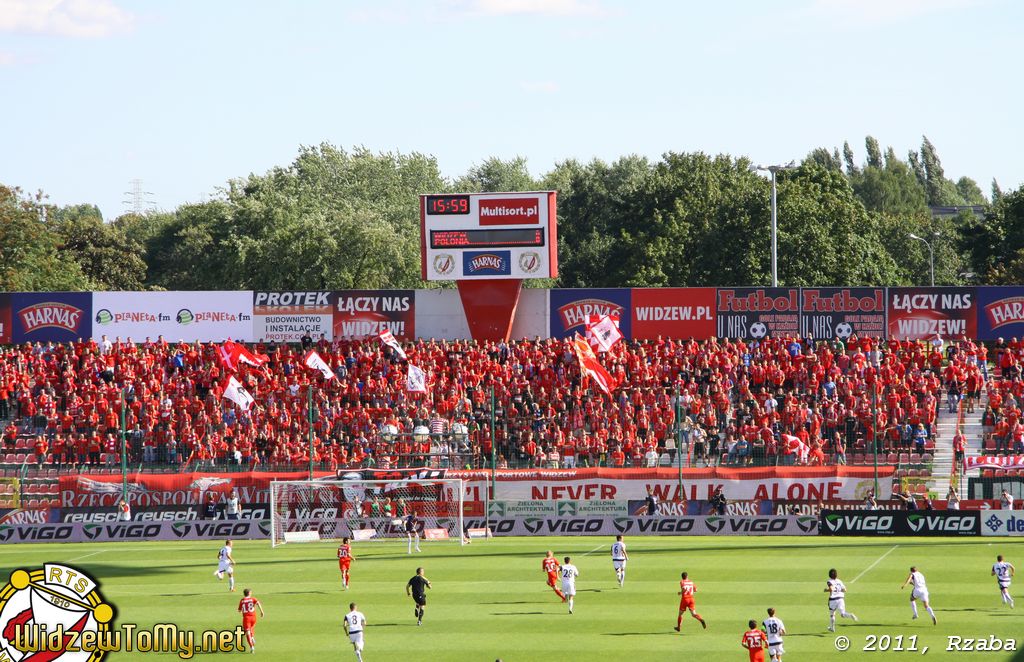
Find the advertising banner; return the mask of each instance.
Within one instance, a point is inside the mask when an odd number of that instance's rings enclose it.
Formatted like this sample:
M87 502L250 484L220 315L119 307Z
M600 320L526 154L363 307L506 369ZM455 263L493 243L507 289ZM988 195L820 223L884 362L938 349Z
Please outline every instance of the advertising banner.
M6 293L0 293L0 345L3 345L12 343L12 326L11 303L11 295Z
M619 328L626 339L632 338L631 299L631 290L624 288L616 289L550 289L550 337L559 338L572 337L576 332L584 337L587 323L591 315L619 317L620 321Z
M1024 510L1000 510L983 513L982 518L981 534L985 536L1024 536Z
M855 334L859 337L873 337L884 338L886 334L886 303L885 288L832 288L804 288L800 289L801 309L800 335L818 340L846 339Z
M390 330L397 339L415 339L415 290L346 290L331 293L333 312L333 339L360 339L377 336L382 330Z
M917 288L889 288L887 309L888 337L901 340L930 340L938 336L944 339L960 338L961 336L976 337L978 308L976 287L921 287Z
M13 329L11 342L15 343L32 342L70 342L91 337L92 323L92 293L84 292L72 292L50 293L15 293L10 295L11 319Z
M132 522L168 522L205 520L203 509L200 505L185 505L177 506L170 505L131 509ZM66 523L110 523L119 521L120 512L116 508L106 509L69 507L51 509L48 521ZM269 504L263 503L242 505L240 519L249 520L264 520L270 517ZM216 515L207 521L225 520L224 503L218 503Z
M307 334L316 342L323 333L327 340L333 340L334 307L329 291L255 291L253 295L253 311L252 338L256 341L291 343L297 343Z
M1008 339L1013 337L1024 338L1024 287L978 287L977 291L978 299L978 319L977 338L983 340L995 340L1001 337Z
M92 305L95 312L91 336L98 341L104 334L111 340L118 338L142 342L148 337L155 340L162 335L166 341L206 342L227 340L252 341L252 291L172 291L167 292L95 292L92 296Z
M495 500L551 501L566 500L599 500L604 501L644 499L649 488L659 501L693 501L710 500L717 488L722 487L727 500L784 500L807 501L851 499L863 500L874 487L874 476L872 467L775 467L771 468L714 468L682 470L682 492L678 471L670 468L648 469L564 469L500 470L496 472ZM469 481L469 498L474 499L486 492L492 473L487 470L449 470L448 475ZM891 479L895 467L879 467L879 499L889 499L891 495Z
M630 514L629 507L632 502L626 501L604 501L600 500L586 501L541 501L534 500L530 501L490 501L487 505L487 516L503 518L533 516L552 517L569 517L602 515L613 516L624 516Z
M820 534L842 536L976 536L981 534L981 521L983 513L979 511L888 511L866 510L834 511L825 510L820 514Z
M683 339L694 338L699 340L713 337L716 332L716 288L633 288L631 296L631 311L632 339L654 339L661 337Z
M717 293L716 309L717 315L717 336L723 338L748 338L759 339L768 336L774 337L795 336L800 332L800 303L799 288L762 288L741 287L737 288L718 288Z
M240 540L264 539L269 537L270 529L269 521L246 520L242 521L194 522L167 522L81 523L0 525L0 542L5 544L20 543L39 543L171 541L179 540L194 541L208 541L229 539Z
M264 504L270 502L269 489L272 480L304 480L308 478L308 472L273 473L269 472L239 472L233 473L129 474L128 479L129 502L133 509L157 506L196 506L204 503L208 493L213 493L218 503L222 502L233 490L237 491L243 510L250 504ZM62 508L115 508L121 497L121 475L62 475L59 479ZM334 476L329 472L314 472L314 477Z
M515 517L476 519L471 518L464 521L468 528L490 528L495 536L544 536L589 535L611 536L620 534L633 535L700 535L704 536L735 535L759 536L774 535L806 536L818 534L818 518L790 516L780 517L709 516L670 517L622 516L562 517L557 518L521 516Z

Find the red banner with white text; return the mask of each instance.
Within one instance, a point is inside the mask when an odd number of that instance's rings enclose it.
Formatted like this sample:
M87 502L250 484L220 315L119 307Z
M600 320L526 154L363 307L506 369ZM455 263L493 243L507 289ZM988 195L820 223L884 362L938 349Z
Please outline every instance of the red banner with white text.
M545 469L496 471L495 500L617 500L644 499L649 488L659 501L709 500L719 486L728 500L789 500L796 501L863 500L874 487L874 470L870 467L774 467L770 468L726 468L682 469L681 478L677 469ZM492 474L488 470L449 470L447 476L469 481L468 500L487 489ZM891 481L895 468L891 466L879 466L877 499L891 498Z

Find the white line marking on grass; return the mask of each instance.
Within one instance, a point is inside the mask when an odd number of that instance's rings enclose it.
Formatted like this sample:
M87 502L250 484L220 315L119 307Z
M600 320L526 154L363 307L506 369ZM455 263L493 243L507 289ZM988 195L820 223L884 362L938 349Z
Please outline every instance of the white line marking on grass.
M859 579L879 564L879 563L900 546L896 545L889 550L881 556L867 568L854 578L850 583L851 584L855 583Z
M604 548L606 546L603 544L581 555L584 557Z
M69 560L68 563L73 563L105 552L109 550L103 549L105 550L100 550L92 553Z

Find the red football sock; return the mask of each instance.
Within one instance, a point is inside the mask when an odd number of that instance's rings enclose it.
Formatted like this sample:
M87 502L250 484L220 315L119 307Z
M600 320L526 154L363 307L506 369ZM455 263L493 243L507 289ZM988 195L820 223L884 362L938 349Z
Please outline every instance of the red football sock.
M682 614L680 614L677 618L677 627L680 627L681 625L682 618Z

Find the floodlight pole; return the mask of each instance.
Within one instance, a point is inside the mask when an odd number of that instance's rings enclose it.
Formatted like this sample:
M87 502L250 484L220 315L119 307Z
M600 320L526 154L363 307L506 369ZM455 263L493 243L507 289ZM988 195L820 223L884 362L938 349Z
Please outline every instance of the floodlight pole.
M753 166L750 168L753 170L770 172L771 178L771 203L770 207L771 217L771 257L772 287L778 287L777 231L777 173L780 171L794 169L796 164L792 161L785 165Z

